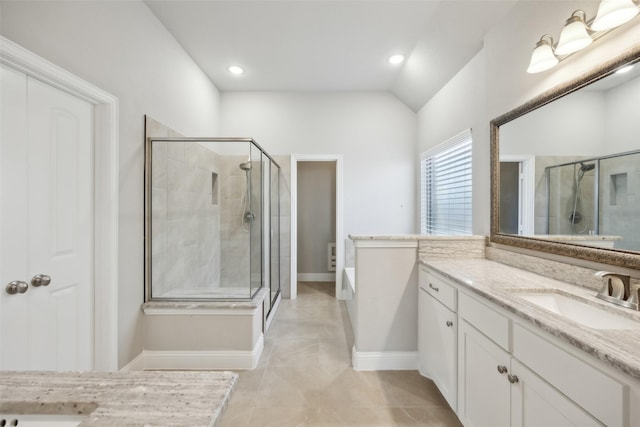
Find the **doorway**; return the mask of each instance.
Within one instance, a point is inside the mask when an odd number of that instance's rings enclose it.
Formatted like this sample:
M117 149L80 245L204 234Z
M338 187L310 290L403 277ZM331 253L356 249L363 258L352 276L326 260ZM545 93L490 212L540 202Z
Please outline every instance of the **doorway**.
M336 298L342 299L342 274L344 263L344 246L342 202L343 185L342 172L342 155L292 155L291 166L291 278L290 298L294 300L297 296L297 281L301 274L309 280L327 278L326 274L334 274L326 269L324 272L325 276L303 275L310 273L304 271L298 272L299 260L306 266L310 266L317 262L329 267L331 252L335 257L335 294ZM305 220L299 221L300 214L298 205L300 200L309 200L308 194L302 195L299 184L306 185L298 176L300 168L308 165L309 169L326 177L329 169L333 175L331 178L334 183L334 190L331 194L334 199L321 201L321 209L334 206L334 225L324 226L325 230L320 231L326 236L330 232L332 239L325 238L318 244L314 244L315 248L308 254L309 250L305 248L305 255L301 254L300 238L312 232L314 219L305 214ZM335 249L328 245L335 242ZM312 212L315 207L308 207ZM325 268L319 265L317 269ZM327 183L322 186L326 189Z
M500 199L500 225L499 232L504 234L523 235L534 235L535 214L533 201L535 192L535 158L531 156L500 156L500 187L499 191Z

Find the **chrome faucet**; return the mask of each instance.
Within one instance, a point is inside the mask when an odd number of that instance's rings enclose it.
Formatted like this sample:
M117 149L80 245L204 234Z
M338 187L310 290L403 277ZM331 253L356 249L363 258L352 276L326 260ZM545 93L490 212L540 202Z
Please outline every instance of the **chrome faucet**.
M594 274L605 279L601 290L597 293L596 297L614 304L633 309L640 310L640 285L631 285L631 277L628 275L617 273L603 271L599 271Z

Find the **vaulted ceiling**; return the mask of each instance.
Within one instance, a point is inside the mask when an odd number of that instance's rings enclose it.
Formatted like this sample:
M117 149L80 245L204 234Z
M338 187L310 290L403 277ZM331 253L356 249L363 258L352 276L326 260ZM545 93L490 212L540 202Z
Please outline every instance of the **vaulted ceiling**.
M415 110L419 109L467 62L481 49L485 33L506 15L518 0L355 0L341 1L333 0L229 1L207 0L146 0L147 5L221 91L389 91ZM397 53L405 55L406 59L401 65L390 65L386 59ZM241 75L234 75L228 72L229 65L239 65L246 71Z

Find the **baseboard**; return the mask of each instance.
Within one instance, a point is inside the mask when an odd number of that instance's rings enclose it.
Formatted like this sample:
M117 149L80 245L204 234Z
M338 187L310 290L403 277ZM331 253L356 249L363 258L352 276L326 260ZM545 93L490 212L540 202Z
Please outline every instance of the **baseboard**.
M418 370L418 355L417 351L400 351L378 352L358 352L354 345L352 352L352 365L354 370L361 371L394 370Z
M337 279L335 273L297 273L297 280L301 282L333 282Z
M166 370L250 370L256 368L260 357L264 347L264 339L262 333L252 351L158 351L144 350L135 358L129 363L123 367L120 371Z

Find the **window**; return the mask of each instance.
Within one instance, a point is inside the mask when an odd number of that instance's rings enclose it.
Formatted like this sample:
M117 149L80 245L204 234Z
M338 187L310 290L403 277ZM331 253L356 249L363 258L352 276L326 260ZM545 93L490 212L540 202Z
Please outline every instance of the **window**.
M472 144L471 131L470 129L423 153L420 158L421 180L420 186L421 196L421 233L431 235L472 235Z

